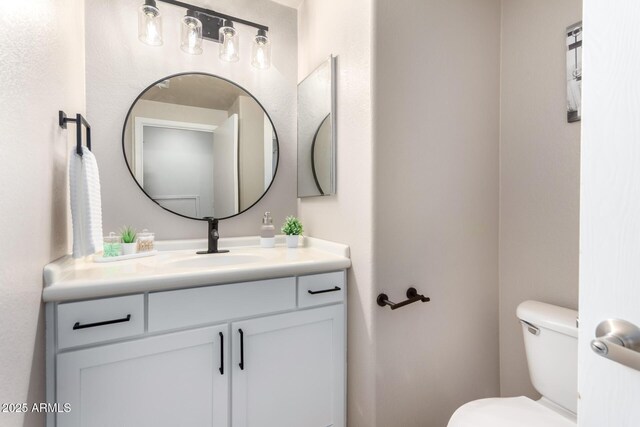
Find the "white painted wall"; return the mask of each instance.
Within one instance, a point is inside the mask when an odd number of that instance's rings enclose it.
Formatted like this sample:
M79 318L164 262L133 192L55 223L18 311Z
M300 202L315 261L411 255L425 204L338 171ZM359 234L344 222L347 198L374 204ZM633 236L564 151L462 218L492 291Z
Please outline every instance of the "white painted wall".
M580 314L578 384L579 395L578 416L580 427L635 427L639 425L640 411L640 372L598 356L589 348L598 323L606 319L623 319L640 326L640 262L640 180L638 176L640 161L638 115L639 111L640 85L637 76L640 65L640 51L636 42L640 36L638 21L640 17L640 3L634 0L617 1L613 4L596 0L584 0L584 60L585 80L583 86L582 154L580 224Z
M407 287L413 286L433 300L427 304L415 304L396 311L375 307L377 426L444 427L456 408L467 401L499 395L498 362L498 182L500 0L456 0L390 1L376 0L374 23L374 171L373 254L375 293L384 292L394 301L405 300ZM339 137L340 145L348 142Z
M578 301L578 256L580 153L580 123L566 123L566 52L564 28L581 20L582 0L502 0L501 94L500 193L500 368L501 395L506 396L527 395L533 398L538 397L529 380L521 329L515 315L517 305L524 300L532 299L576 309Z
M184 9L165 4L159 4L163 14L164 46L151 48L137 40L137 9L141 3L128 0L86 0L86 19L93 24L86 27L86 56L87 112L94 134L95 153L101 168L104 230L114 230L126 224L155 231L158 239L199 238L206 235L206 223L181 218L163 210L144 196L130 176L123 159L121 146L122 128L129 107L139 93L151 83L168 75L188 71L208 72L234 81L253 94L264 106L274 122L280 143L280 163L274 184L263 200L249 211L235 218L223 221L220 226L222 236L252 235L258 232L264 211L271 211L276 225L280 224L286 215L297 213L295 178L295 146L297 58L296 10L269 1L241 0L202 0L198 5L266 24L270 27L269 36L273 42L272 67L267 71L256 70L250 66L251 40L256 31L244 26L238 26L241 39L241 60L236 63L225 63L218 59L218 44L204 41L204 54L195 57L182 52L179 47L179 20L184 14Z
M375 427L375 357L373 313L375 302L372 272L372 205L373 201L371 116L372 112L371 90L372 78L371 62L372 2L368 0L305 0L300 7L298 17L299 44L298 82L332 54L337 55L337 195L304 199L298 201L299 214L305 227L305 234L348 244L351 248L352 267L349 271L348 308L348 425L352 427Z
M42 282L42 269L45 264L67 252L69 228L67 176L67 159L75 138L75 126L63 131L58 126L57 110L62 109L71 115L84 110L83 2L79 0L35 0L27 2L1 2L0 50L0 75L3 81L0 97L0 196L2 211L0 218L0 344L0 403L44 402L44 318L41 300ZM0 424L4 427L34 427L44 425L44 414L0 414Z

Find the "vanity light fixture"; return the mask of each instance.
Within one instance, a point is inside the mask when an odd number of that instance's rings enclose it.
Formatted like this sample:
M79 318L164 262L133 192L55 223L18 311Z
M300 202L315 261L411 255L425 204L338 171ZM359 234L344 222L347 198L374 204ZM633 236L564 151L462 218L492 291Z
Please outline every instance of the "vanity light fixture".
M145 0L144 4L138 9L138 34L139 40L146 44L153 46L159 46L163 44L162 37L162 20L160 12L156 5L156 0Z
M220 59L229 62L237 62L239 59L239 39L238 34L233 25L233 21L225 20L224 24L219 30L219 38L220 42L219 55Z
M202 23L196 16L195 12L188 9L186 15L182 18L181 31L181 48L184 52L197 55L202 53Z
M202 40L205 39L219 43L219 59L228 62L239 62L239 33L233 24L240 24L252 27L258 30L257 35L253 38L251 63L254 68L265 70L271 67L271 43L267 35L269 28L263 25L176 0L156 0L187 9L186 14L181 20L181 48L184 52L192 54L199 54L203 52ZM154 0L144 0L144 4L139 8L138 31L140 41L148 45L157 46L162 45L162 27L161 14Z
M271 45L270 41L267 36L266 31L260 29L254 39L254 42L252 48L252 66L259 69L268 69L270 66L271 58Z

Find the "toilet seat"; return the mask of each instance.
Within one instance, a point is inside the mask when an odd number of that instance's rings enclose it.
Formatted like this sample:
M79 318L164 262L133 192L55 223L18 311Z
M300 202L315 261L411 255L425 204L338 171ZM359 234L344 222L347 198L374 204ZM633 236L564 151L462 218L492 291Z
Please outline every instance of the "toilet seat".
M448 427L576 427L576 423L540 403L523 396L511 398L489 398L472 401L458 408L449 421Z

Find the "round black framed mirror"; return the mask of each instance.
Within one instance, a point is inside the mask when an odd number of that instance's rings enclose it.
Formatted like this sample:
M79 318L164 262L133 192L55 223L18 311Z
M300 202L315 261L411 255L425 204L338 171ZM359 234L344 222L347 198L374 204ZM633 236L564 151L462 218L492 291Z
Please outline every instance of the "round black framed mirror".
M122 139L123 156L131 175L144 194L165 210L190 219L203 220L208 217L224 219L238 215L254 206L266 193L273 183L279 163L279 145L275 126L265 109L253 95L240 86L224 78L206 73L192 72L172 75L152 83L135 99L128 112L123 126Z

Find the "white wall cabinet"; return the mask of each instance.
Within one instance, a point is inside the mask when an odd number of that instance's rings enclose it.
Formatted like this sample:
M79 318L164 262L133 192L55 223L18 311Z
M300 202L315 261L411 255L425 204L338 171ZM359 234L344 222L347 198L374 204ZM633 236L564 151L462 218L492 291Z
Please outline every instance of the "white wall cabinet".
M47 305L48 339L48 402L71 403L71 412L50 414L47 421L48 427L96 427L101 426L164 427L186 426L201 427L345 427L345 271L310 276L168 291L146 294ZM272 292L267 305L249 305L235 312L225 311L227 318L190 312L188 316L176 317L179 311L208 310L201 298L209 297L217 305L238 306L261 286ZM161 331L153 328L150 313L157 319L161 318L164 314L181 320L174 325L166 322ZM174 308L167 302L170 296L182 302ZM113 302L119 298L131 303L127 308ZM201 304L186 304L190 298ZM310 308L317 294L316 305ZM83 339L74 340L74 334Z

